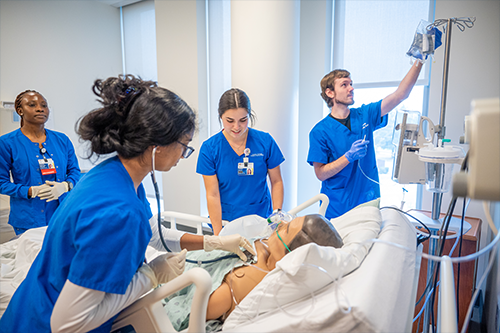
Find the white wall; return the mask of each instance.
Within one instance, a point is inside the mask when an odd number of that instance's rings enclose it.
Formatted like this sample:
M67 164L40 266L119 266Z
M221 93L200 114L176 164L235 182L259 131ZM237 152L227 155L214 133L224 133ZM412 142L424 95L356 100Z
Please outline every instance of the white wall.
M90 163L80 157L86 154L79 142L74 127L78 118L97 106L91 87L95 79L119 75L122 69L121 54L119 9L108 5L93 1L18 1L0 0L0 100L13 102L18 94L27 89L38 90L47 100L50 107L53 129L67 134L75 145L81 168L86 169L90 168ZM11 129L19 128L19 124L12 124Z
M190 0L180 1L165 1L155 0L155 7L157 50L158 81L159 85L168 89L177 94L196 110L206 110L206 103L200 103L200 96L206 89L199 89L199 84L206 87L206 68L203 72L203 62L206 66L206 55L203 51L204 40L199 40L198 33L198 25L205 23L197 21L205 16L198 14L199 7L204 6L202 2ZM195 153L187 160L181 159L176 167L163 175L163 193L165 210L181 212L200 215L200 185L201 177L196 172L196 163L200 145L199 136L195 135L191 145L196 148ZM207 100L202 96L201 101ZM201 47L197 43L202 43Z
M231 37L232 85L245 91L251 100L252 108L256 115L256 129L270 133L279 146L285 157L285 162L280 167L285 190L284 195L283 209L288 210L297 206L297 173L298 133L299 55L300 3L295 1L266 0L262 1L244 1L232 0L231 5Z
M460 32L457 27L453 27L452 33L450 54L446 116L445 122L446 128L446 137L452 140L452 144L458 144L459 138L463 133L463 121L465 116L470 114L470 104L472 99L498 97L500 92L500 1L489 0L472 1L460 0L456 1L438 0L436 6L436 19L453 17L476 16L476 21L473 28ZM429 117L437 124L439 120L444 57L444 47L440 47L435 54L435 62L432 66L429 103ZM482 218L481 247L483 247L489 238L486 234L489 232L481 202L473 200L468 208L467 216ZM432 194L423 190L422 209L431 210ZM445 213L451 200L451 196L449 192L443 196L442 207L441 211ZM479 261L478 278L484 269L485 258L481 258ZM454 214L460 215L462 203L460 199Z
M306 162L309 130L322 116L323 103L319 94L319 79L330 69L331 49L331 29L326 28L331 22L332 8L328 1L301 2L299 6L290 2L239 2L209 3L208 8L199 0L195 6L194 1L156 1L158 78L161 85L177 93L196 109L200 118L200 129L192 146L199 148L202 141L220 130L217 114L217 102L223 91L235 85L248 93L257 116L256 128L271 133L285 153L286 161L282 166L286 194L284 208L290 208L308 199L319 192L319 184L312 168ZM203 181L195 172L197 153L188 160L182 160L177 168L163 175L165 209L197 214L206 212ZM206 20L207 10L210 17L223 17L223 13L231 12L231 21L210 22L207 31ZM259 29L247 29L256 21L260 22ZM277 8L276 14L268 14Z
M299 78L298 147L297 170L297 204L304 202L320 192L321 183L317 178L312 167L306 162L309 148L309 133L316 123L323 118L323 107L326 105L320 95L320 80L325 74L332 70L332 18L333 12L332 1L302 1L300 7L300 57ZM307 209L303 213L317 213L317 204Z
M123 33L125 66L124 66L126 74L132 74L140 77L145 80L157 81L156 38L155 5L153 0L142 1L123 7Z
M91 90L94 79L120 75L122 66L121 57L119 9L94 1L18 1L0 0L0 100L13 102L20 92L29 89L38 91L47 99L51 113L50 118L47 123L48 128L67 134L75 146L81 169L90 169L92 164L81 156L86 156L86 151L80 143L74 129L76 121L83 115L98 105ZM19 122L12 122L12 113L0 109L0 135L19 128ZM0 209L9 209L9 201L7 196L1 195ZM5 236L7 225L2 223L2 236Z

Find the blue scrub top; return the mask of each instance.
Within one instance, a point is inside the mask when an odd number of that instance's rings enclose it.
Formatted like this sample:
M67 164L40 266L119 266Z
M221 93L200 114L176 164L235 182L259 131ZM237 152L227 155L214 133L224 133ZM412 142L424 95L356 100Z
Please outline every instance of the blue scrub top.
M55 210L66 196L64 193L58 200L47 202L38 198L28 198L29 187L44 184L46 180L61 182L68 181L75 185L81 176L77 158L72 143L65 134L45 129L46 135L46 140L43 144L47 151L45 156L53 159L56 167L56 174L42 176L38 160L43 158L38 143L34 143L22 133L21 128L0 137L0 193L10 196L10 208L9 223L15 228L28 229L47 225ZM9 179L12 173L13 182Z
M270 134L252 128L248 128L246 148L250 148L249 163L254 163L254 175L238 175L238 164L243 162L244 154L238 156L228 142L222 131L216 134L204 142L201 147L197 163L197 173L208 176L216 175L218 179L223 220L231 221L240 217L253 214L266 218L272 213L272 204L270 192L267 183L268 169L272 169L280 165L285 159L279 147Z
M355 140L366 138L369 142L367 154L363 158L348 164L345 168L332 177L322 182L321 191L329 197L330 201L325 217L329 219L337 217L345 213L360 204L380 197L380 188L378 184L373 182L363 175L362 171L370 178L378 182L379 180L374 147L373 131L386 125L388 120L388 116L381 117L381 101L359 107L350 109L351 125L351 130L328 115L313 127L309 135L310 144L307 162L311 165L315 162L325 164L332 162L343 156L351 147Z
M144 263L146 249L152 234L148 220L152 215L142 183L136 193L133 182L118 157L113 157L101 163L84 176L63 202L55 213L47 230L41 250L31 267L26 278L16 291L0 321L0 332L50 332L50 318L56 301L67 279L79 286L109 293L124 294L138 268ZM110 332L115 316L91 332Z

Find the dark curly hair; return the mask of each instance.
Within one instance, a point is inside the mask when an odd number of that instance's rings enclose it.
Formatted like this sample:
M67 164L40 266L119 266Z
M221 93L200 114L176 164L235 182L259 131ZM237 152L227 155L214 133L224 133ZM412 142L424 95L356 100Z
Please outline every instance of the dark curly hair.
M192 133L196 128L196 115L186 102L169 90L157 86L156 82L143 80L132 75L112 77L105 80L96 80L92 88L102 106L93 110L86 115L80 118L76 125L76 131L80 136L82 140L90 141L91 150L88 157L116 152L122 157L129 159L142 155L150 145L166 146L177 141L187 134Z

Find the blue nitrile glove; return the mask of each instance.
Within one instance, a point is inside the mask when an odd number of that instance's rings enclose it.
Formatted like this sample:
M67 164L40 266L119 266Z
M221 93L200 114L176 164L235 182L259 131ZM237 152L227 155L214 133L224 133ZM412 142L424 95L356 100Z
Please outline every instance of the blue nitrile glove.
M361 139L359 139L353 143L349 151L345 153L345 157L347 158L350 163L361 158L365 156L367 152L367 147L369 143L369 141Z

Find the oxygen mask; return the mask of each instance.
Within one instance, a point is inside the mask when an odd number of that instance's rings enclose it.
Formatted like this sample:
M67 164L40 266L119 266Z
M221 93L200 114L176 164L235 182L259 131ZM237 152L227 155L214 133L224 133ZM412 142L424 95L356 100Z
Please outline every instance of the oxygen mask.
M270 236L273 232L275 232L277 227L282 221L287 222L291 222L294 218L294 216L285 211L281 210L275 210L267 219L268 225L266 229L265 236L266 237Z

